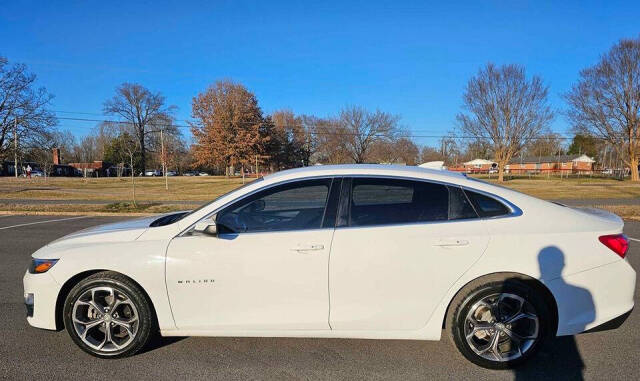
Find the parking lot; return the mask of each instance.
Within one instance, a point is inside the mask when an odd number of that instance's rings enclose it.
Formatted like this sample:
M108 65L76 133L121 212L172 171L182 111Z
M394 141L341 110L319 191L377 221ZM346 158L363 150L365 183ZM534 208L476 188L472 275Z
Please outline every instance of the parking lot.
M640 371L640 312L637 308L622 327L616 330L556 339L533 361L515 371L490 371L477 367L463 359L444 335L440 342L327 339L254 338L181 338L160 339L146 351L131 358L114 360L102 360L89 356L74 345L65 331L55 332L32 328L26 323L23 301L22 278L32 252L56 238L86 227L123 219L123 217L6 216L0 216L0 379L81 379L86 380L179 379L449 379L581 379L636 379ZM634 268L640 268L640 241L634 241L628 254L629 259ZM627 222L625 232L630 238L640 238L640 222ZM640 293L636 284L636 301Z

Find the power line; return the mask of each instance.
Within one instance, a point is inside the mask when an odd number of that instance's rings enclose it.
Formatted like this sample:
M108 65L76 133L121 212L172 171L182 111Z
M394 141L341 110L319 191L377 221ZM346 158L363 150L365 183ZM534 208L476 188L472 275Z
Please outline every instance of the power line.
M488 137L467 135L452 136L450 135L431 135L410 134L406 135L400 135L401 138L444 138L456 140L461 139L461 140L476 139L489 139ZM327 135L332 136L358 136L361 134L345 132L329 132L307 131L306 134L317 136L323 136ZM80 126L60 126L61 128L66 129L79 128L88 130L92 130L96 127ZM550 139L547 135L540 137L534 137L522 138L526 141ZM574 137L558 136L553 137L559 140L570 140ZM373 134L372 137L378 137L385 138L389 135L381 134ZM593 137L596 139L605 139L598 137ZM120 122L124 124L129 122ZM153 125L156 126L163 126L161 125ZM152 130L147 132L153 132Z
M104 116L104 114L103 113L85 112L73 111L53 110L53 112L57 113L66 114L85 115L100 116ZM184 122L190 122L189 120L179 119L175 119L173 120ZM62 119L62 117L58 117L58 119Z
M488 139L490 138L485 136L445 135L429 135L411 134L405 135L401 134L401 137L414 138L439 138L462 139ZM111 120L101 119L77 118L70 117L58 117L57 119L74 121L95 122L130 125L133 123L126 121ZM555 136L546 136L523 138L525 140L539 140L550 139L569 140L574 138L571 136L553 135ZM350 136L354 136L361 135L356 133L334 132L325 132L309 131L308 134L315 135L327 135ZM156 127L170 127L191 129L192 126L162 123L149 123L149 125ZM255 125L259 123L247 122L238 122L234 124ZM299 126L286 125L282 127L292 128L301 127ZM374 136L381 137L387 137L383 134L372 135ZM592 137L595 139L605 139L600 137ZM75 128L83 127L85 126L77 126ZM84 127L86 128L93 128L95 127ZM417 132L422 130L413 130Z
M120 124L131 125L132 123L128 121L124 121L103 119L78 118L76 117L57 117L57 119L74 121L93 122L107 123ZM149 122L148 124L153 126L162 127L170 127L191 129L193 126L168 123L157 123ZM249 122L237 122L234 124L247 125L255 125L261 123ZM302 127L299 125L295 126L293 125L285 125L281 127L293 128ZM413 131L433 132L433 130L415 130ZM94 113L89 115L95 115Z
M415 138L458 139L491 139L486 136L463 135L421 134L401 134L400 137ZM115 120L69 117L57 117L57 119L64 120L86 122L94 122L130 125L133 123L126 121ZM565 136L556 134L552 136L545 136L522 138L526 141L551 139L566 140L572 140L573 136ZM307 131L307 134L312 135L357 136L361 135L356 133L342 132L329 132ZM149 125L155 127L172 127L186 129L191 129L193 126L168 123L151 123L150 121ZM63 111L56 111L54 112L93 115L103 115L96 113ZM260 123L250 122L237 122L234 124L249 125L255 125ZM75 126L70 128L79 128L92 129L96 127ZM292 128L297 128L302 126L285 125L281 127ZM384 134L374 134L373 137L388 137ZM592 138L600 140L608 140L602 137L591 136ZM415 131L431 131L429 130L412 130Z

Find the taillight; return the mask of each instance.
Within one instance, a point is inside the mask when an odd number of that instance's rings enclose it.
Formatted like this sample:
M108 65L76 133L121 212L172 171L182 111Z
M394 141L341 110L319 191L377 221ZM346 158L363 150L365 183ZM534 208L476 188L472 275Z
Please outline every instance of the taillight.
M615 235L605 235L599 237L599 241L617 254L622 258L625 257L629 247L629 243L627 237L623 234L617 234Z

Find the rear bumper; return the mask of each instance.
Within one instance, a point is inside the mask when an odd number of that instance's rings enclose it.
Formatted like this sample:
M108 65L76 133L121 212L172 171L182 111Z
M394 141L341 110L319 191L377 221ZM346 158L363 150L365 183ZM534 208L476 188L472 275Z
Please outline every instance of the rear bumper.
M626 260L620 260L609 264L568 276L564 276L548 283L548 287L556 299L558 310L558 336L567 335L572 335L591 330L603 325L631 311L634 306L634 296L636 280L636 273Z
M628 318L632 314L633 309L617 317L598 326L592 328L584 332L586 333L598 332L616 329L620 327Z
M27 271L23 279L25 302L27 309L27 320L30 325L39 328L54 330L56 329L56 316L55 316L57 297L60 290L60 286L49 273L37 274L31 274Z

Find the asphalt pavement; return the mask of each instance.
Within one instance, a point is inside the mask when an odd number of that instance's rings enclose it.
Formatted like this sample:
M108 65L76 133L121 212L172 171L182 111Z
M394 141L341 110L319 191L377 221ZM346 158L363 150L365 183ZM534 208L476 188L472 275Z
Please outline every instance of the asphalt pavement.
M533 360L515 371L491 371L480 368L464 360L457 352L446 336L439 342L392 340L262 338L172 338L160 339L144 352L131 358L112 360L97 359L83 352L75 346L65 331L55 332L32 328L26 323L23 301L22 278L30 260L30 254L47 243L61 236L86 227L124 219L115 217L11 216L0 216L0 379L23 380L47 379L117 380L206 379L385 379L420 380L443 379L594 379L637 379L640 372L640 308L636 308L624 325L616 330L592 333L556 339ZM633 242L628 256L633 268L640 269L640 222L627 222L625 230L628 236L639 240ZM636 302L640 293L636 284Z

